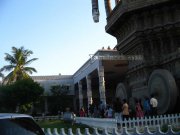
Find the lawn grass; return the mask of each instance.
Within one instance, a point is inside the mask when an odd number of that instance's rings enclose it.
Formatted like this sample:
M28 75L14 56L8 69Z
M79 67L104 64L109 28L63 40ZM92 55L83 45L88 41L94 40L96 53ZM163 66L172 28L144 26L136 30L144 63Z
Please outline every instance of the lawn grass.
M56 129L57 127L58 131L62 128L64 128L65 132L67 133L69 128L72 128L73 133L76 133L76 129L79 128L80 128L81 133L84 133L85 129L85 128L89 128L90 133L94 132L93 131L93 128L90 127L86 125L80 124L72 124L71 122L67 122L60 120L44 120L42 121L38 121L37 123L40 127L45 129L50 128L51 128L51 132L55 127Z

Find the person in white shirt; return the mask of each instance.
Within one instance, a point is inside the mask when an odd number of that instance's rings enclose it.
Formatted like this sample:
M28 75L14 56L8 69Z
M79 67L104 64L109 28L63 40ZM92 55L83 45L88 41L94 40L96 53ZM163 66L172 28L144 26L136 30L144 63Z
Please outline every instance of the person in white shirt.
M158 102L154 95L155 94L151 94L150 104L152 109L152 115L157 115L157 110Z

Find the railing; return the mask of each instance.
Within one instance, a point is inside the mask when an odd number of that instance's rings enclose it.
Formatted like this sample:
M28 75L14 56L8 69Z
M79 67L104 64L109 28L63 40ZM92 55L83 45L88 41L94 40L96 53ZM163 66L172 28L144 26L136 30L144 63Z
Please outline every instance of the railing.
M119 124L121 128L124 126L130 129L136 126L139 127L146 127L144 126L154 127L157 125L163 126L161 125L167 125L180 126L180 114L172 114L170 115L159 115L155 117L156 116L150 117L145 117L140 119L138 118L134 118L127 120L122 121L122 119ZM78 123L84 124L95 128L104 129L110 129L117 128L117 119L103 118L98 118L80 117L75 117L75 122ZM48 116L34 117L34 120L38 121L41 120L54 120L61 119L64 117L60 115L61 116Z
M110 129L117 128L116 124L117 125L116 119L104 118L95 118L81 117L76 117L76 123L84 124L94 128L103 129L108 129L108 130Z
M66 112L60 115L52 116L44 116L34 117L35 122L36 121L47 120L56 120L61 119L70 121L68 120L73 121L75 121L75 117L74 113L70 112Z
M95 135L111 135L109 134L116 135L180 135L180 134L179 130L178 132L173 131L171 124L170 126L169 124L167 132L162 132L161 128L159 127L161 126L157 126L155 131L151 132L148 126L145 126L143 130L143 131L138 130L138 129L136 126L132 131L128 131L126 127L123 127L119 132L116 128L115 130L114 128L112 133L108 133L107 129L104 129L102 133L99 133L98 129L96 127L93 131L93 133L90 133L88 128L86 128L84 133L81 132L79 128L77 128L75 133L73 133L71 128L69 128L67 133L66 134L64 128L61 128L59 132L57 128L52 129L54 130L49 129L51 128L43 129L46 135L92 135L90 134Z
M136 126L138 127L147 126L153 127L157 125L163 126L161 125L168 125L166 124L170 125L179 126L180 124L180 114L173 114L171 115L159 115L155 117L156 116L150 117L139 118L141 119L137 118L136 120L135 118L123 121L120 122L121 127L123 127L123 124L125 127L132 128Z
M35 121L48 120L54 120L61 119L62 118L61 114L60 116L45 116L33 117Z
M155 117L156 116L150 117L145 117L140 119L138 118L134 118L122 121L122 119L119 124L121 128L125 126L126 127L129 129L130 129L136 126L139 127L146 127L144 126L154 127L158 125L162 126L163 125L167 125L180 126L180 114L173 114L169 115L159 115ZM100 118L94 118L80 117L76 117L76 123L80 123L88 125L92 127L104 129L110 129L117 128L117 120L115 119L107 119L109 118L104 119Z

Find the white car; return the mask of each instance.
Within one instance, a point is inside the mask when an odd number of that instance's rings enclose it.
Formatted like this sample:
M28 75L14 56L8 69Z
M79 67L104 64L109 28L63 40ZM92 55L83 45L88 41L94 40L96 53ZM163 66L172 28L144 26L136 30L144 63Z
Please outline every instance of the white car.
M32 119L34 118L28 115L22 114L3 113L0 113L0 135L45 135L45 134L35 121Z

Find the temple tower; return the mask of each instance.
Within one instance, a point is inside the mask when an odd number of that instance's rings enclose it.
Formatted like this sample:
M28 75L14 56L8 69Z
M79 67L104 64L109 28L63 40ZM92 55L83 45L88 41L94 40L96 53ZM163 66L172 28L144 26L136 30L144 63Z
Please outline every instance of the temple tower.
M128 70L122 83L121 81L116 93L120 93L124 94L128 98L142 98L145 96L150 96L151 93L155 94L159 102L158 109L159 115L168 112L180 111L175 109L180 105L179 89L180 91L180 5L178 0L120 0L112 11L108 10L110 14L107 14L107 24L105 27L106 32L113 36L117 39L117 44L115 47L119 52L121 54L125 55L131 59L129 59ZM143 56L139 59L135 57L140 55Z

